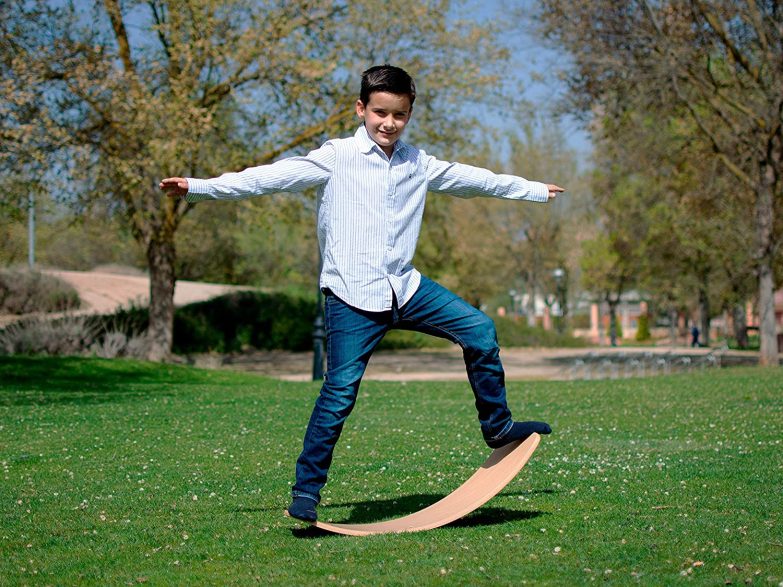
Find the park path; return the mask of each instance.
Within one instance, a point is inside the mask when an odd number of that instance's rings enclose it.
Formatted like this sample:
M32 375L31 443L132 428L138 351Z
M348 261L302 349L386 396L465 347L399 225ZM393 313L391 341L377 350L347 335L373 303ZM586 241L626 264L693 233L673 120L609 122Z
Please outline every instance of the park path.
M79 310L90 313L110 313L122 307L127 307L132 304L146 306L149 302L149 278L145 275L131 275L94 271L86 272L58 270L46 270L45 273L58 277L73 286L79 294L83 307ZM250 288L230 285L215 284L178 280L176 284L174 302L176 307L204 300L230 292Z
M500 353L508 381L532 380L566 380L582 376L574 370L577 365L591 362L598 364L608 362L618 367L616 372L604 368L606 377L627 373L626 366L619 372L619 366L632 364L634 360L651 362L658 358L673 358L691 357L694 368L714 351L706 348L668 347L598 347L571 349L555 348L503 348ZM467 381L461 350L457 346L444 349L378 351L372 356L364 379L384 381ZM195 355L187 358L194 365L210 368L224 368L256 373L290 381L306 381L311 379L313 352L259 351L233 355ZM751 364L758 359L755 353L724 353L724 361L739 364Z
M131 274L102 271L74 271L45 269L41 272L60 278L75 288L82 302L82 306L78 310L67 312L68 315L100 314L110 314L122 308L128 308L132 306L146 307L149 302L149 277L142 274ZM178 280L176 283L174 301L176 307L205 300L234 291L253 289L249 287ZM62 316L66 313L39 313L26 315L0 315L0 327L25 318L44 317L50 318Z

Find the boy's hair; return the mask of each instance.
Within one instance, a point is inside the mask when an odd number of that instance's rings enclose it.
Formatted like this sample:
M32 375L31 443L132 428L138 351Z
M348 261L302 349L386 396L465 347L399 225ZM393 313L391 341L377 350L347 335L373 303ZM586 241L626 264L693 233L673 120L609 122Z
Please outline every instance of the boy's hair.
M411 106L415 100L416 94L415 83L409 74L402 69L385 63L384 65L374 66L363 72L361 80L360 100L365 105L369 104L370 97L373 92L386 92L399 95L406 95L410 98Z

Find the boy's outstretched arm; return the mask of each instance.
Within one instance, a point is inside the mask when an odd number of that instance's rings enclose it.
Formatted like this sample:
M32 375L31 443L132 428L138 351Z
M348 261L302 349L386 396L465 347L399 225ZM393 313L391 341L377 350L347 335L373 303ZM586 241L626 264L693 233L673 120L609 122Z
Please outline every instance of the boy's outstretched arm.
M174 177L168 178L162 180L159 185L160 189L167 193L170 197L184 197L188 192L189 185L186 178L178 177Z
M565 189L555 184L532 181L514 175L498 174L486 169L456 162L443 161L431 156L425 160L428 188L431 192L440 192L463 198L470 198L480 196L516 200L525 200L542 203L553 199Z

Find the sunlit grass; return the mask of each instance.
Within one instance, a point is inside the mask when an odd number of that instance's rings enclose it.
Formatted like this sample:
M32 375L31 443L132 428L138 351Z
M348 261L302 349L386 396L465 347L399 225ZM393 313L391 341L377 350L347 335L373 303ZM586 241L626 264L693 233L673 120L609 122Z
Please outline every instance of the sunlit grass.
M294 464L318 385L280 382L248 375L120 361L0 358L0 584L293 584L579 584L594 581L659 585L678 583L779 585L783 580L783 380L780 370L745 369L622 381L510 383L509 396L517 417L548 420L555 428L514 482L482 509L449 527L418 534L351 538L320 534L284 517ZM366 383L338 448L319 515L337 521L371 521L409 513L437 500L465 480L490 452L481 442L469 388L461 383Z

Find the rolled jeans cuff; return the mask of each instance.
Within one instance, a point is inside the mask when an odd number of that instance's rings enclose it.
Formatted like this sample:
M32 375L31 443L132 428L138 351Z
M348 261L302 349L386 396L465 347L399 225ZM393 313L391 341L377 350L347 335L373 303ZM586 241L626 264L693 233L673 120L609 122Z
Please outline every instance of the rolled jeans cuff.
M297 490L292 490L292 497L303 497L312 500L317 504L320 502L320 498L315 495L310 493Z

